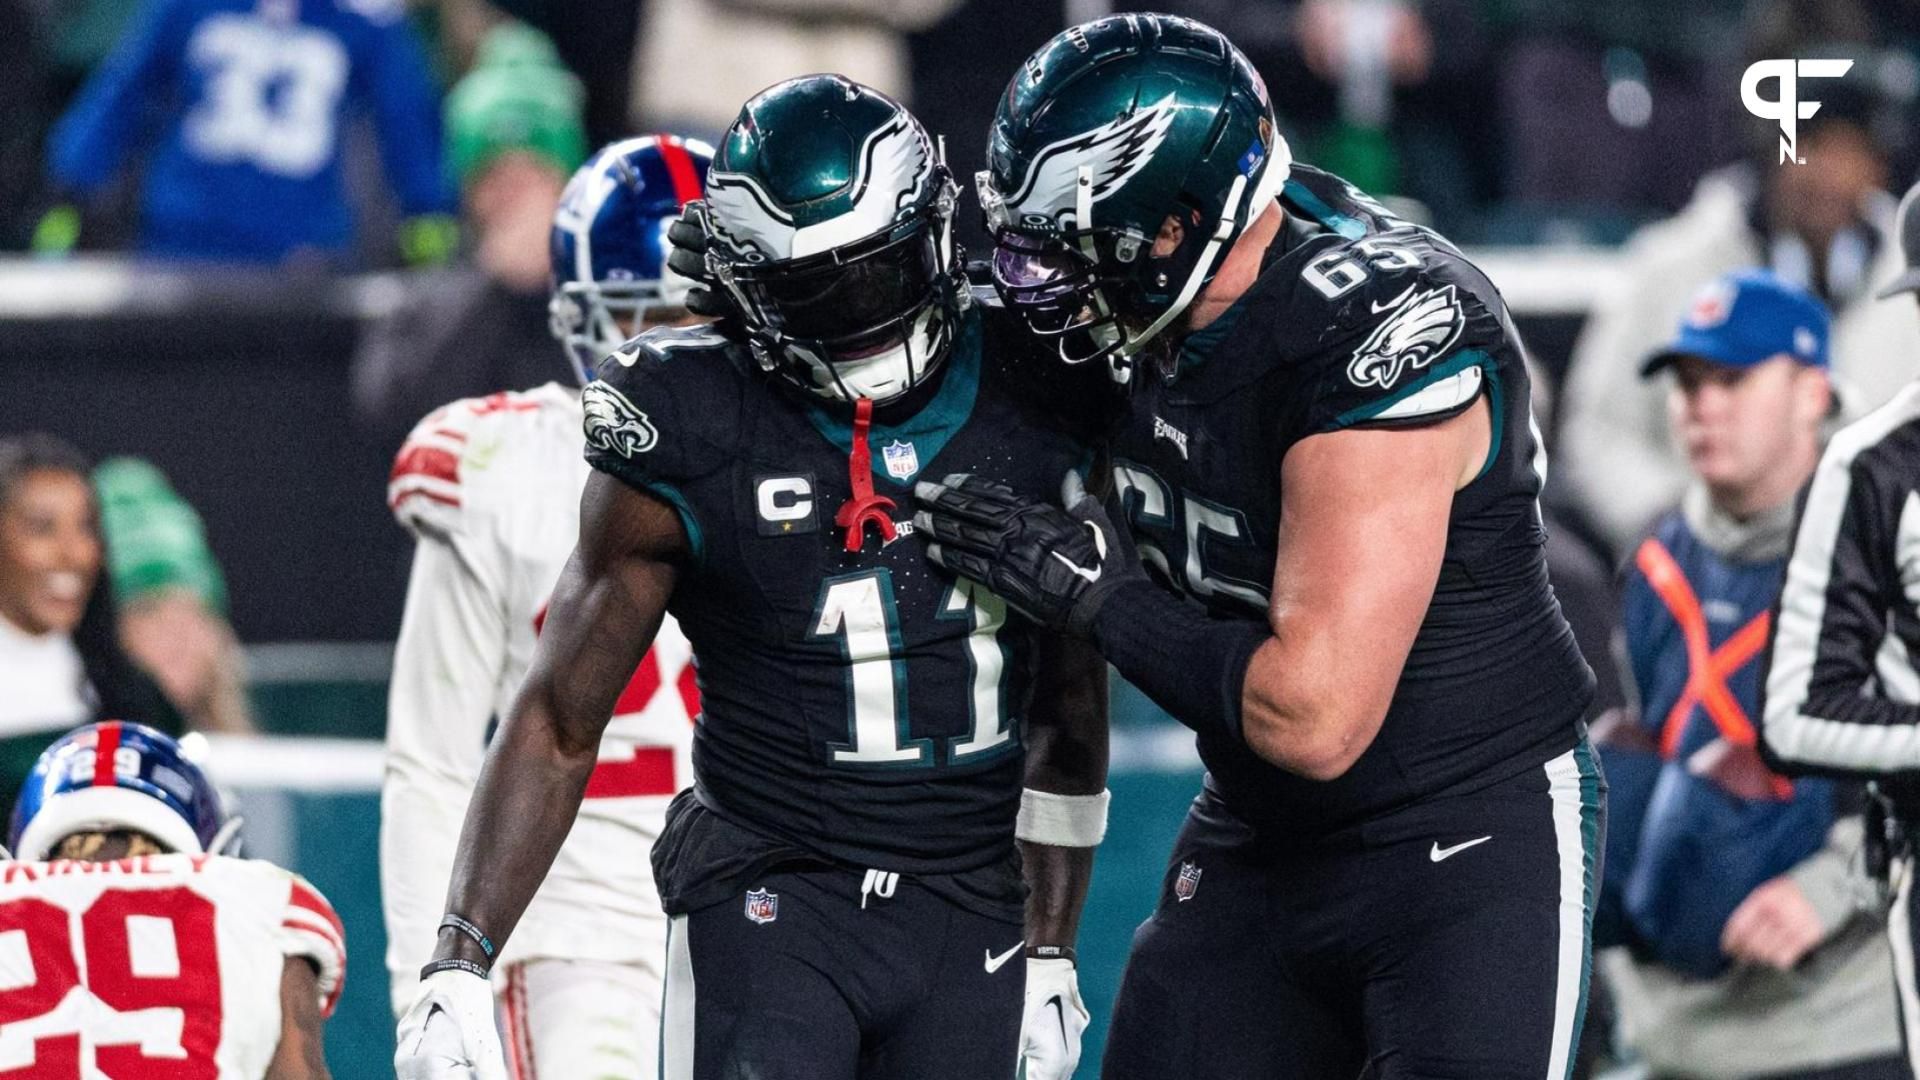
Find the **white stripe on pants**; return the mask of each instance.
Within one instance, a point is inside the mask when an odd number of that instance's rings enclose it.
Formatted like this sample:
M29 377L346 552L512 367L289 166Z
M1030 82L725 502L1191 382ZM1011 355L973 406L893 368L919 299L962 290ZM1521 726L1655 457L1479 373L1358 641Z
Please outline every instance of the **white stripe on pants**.
M494 984L511 1075L517 1080L567 1080L574 1077L656 1080L659 1055L657 1043L661 994L660 974L656 966L543 958L511 963Z
M1583 776L1576 756L1584 746L1549 760L1544 767L1549 779L1549 794L1559 866L1559 932L1554 1023L1546 1080L1564 1080L1568 1076L1583 1004L1589 945L1588 879L1591 869L1584 836Z
M678 915L671 918L668 937L668 956L661 1035L662 1080L693 1080L695 1057L694 1023L695 988L686 915Z
M1890 908L1888 929L1905 1051L1910 1065L1920 1076L1920 989L1916 989L1916 977L1911 905L1916 863L1912 856L1901 856L1893 860L1890 871L1893 888L1893 901Z

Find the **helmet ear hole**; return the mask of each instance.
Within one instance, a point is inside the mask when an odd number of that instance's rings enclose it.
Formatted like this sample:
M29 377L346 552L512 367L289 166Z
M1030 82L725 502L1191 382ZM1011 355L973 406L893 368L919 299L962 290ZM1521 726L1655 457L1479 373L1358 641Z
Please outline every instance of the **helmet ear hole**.
M1150 251L1150 258L1163 259L1173 254L1183 243L1186 231L1177 214L1170 214L1163 220Z

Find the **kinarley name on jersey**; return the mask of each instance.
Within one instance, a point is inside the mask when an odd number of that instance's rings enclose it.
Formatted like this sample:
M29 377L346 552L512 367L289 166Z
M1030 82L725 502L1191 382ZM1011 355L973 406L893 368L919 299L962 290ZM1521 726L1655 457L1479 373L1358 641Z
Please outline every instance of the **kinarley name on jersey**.
M1489 783L1535 765L1573 746L1594 683L1548 586L1537 501L1544 467L1531 415L1524 351L1496 289L1442 237L1398 220L1337 177L1298 165L1280 197L1288 220L1266 253L1257 283L1215 323L1186 339L1174 365L1142 373L1133 413L1115 442L1114 482L1144 559L1164 579L1222 616L1265 619L1280 519L1282 462L1294 443L1321 432L1435 423L1486 401L1491 412L1491 443L1482 469L1454 498L1441 576L1378 737L1352 769L1331 784L1308 781L1267 765L1236 741L1201 740L1215 795L1274 842L1310 841L1423 796Z
M934 386L916 391L912 415L880 409L869 434L873 489L894 501L892 542L869 529L858 552L847 552L835 512L851 498L849 407L831 408L760 373L746 349L710 330L653 332L605 362L587 393L587 459L594 466L676 508L694 551L669 604L698 656L704 711L694 748L698 798L707 811L792 849L845 865L940 876L1009 861L1022 777L1023 728L1033 683L1033 627L991 593L936 572L908 528L914 479L964 471L997 478L1026 493L1056 498L1068 471L1085 467L1085 450L1038 413L982 344L987 331L978 313L968 315ZM732 877L705 863L675 871L681 853L671 826L655 859L669 912L690 906L689 892L724 894ZM1017 874L998 902L1018 906Z
M99 863L69 861L0 863L0 909L8 910L9 947L0 947L0 979L10 1006L0 1029L0 1074L40 1077L189 1075L227 1080L249 1080L266 1075L283 1033L281 982L289 959L312 964L321 1013L331 1015L345 981L345 928L327 900L301 877L264 861L178 853Z

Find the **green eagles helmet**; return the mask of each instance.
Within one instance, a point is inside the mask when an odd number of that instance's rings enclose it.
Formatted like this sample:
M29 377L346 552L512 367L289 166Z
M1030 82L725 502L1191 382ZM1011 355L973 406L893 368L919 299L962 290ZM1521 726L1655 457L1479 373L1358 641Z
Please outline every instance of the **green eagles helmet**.
M1038 334L1055 340L1060 359L1073 364L1105 359L1117 384L1130 382L1134 355L1176 318L1211 279L1228 247L1273 199L1290 172L1291 156L1276 127L1265 84L1244 55L1217 31L1187 18L1124 13L1066 29L1026 60L1002 96L990 133L988 168L977 176L979 193L996 246L991 266L998 294Z
M836 75L812 75L779 83L750 99L726 134L710 169L706 189L709 271L734 299L759 365L820 396L844 401L894 399L928 378L950 350L968 294L951 227L957 190L932 139L905 107L877 91Z

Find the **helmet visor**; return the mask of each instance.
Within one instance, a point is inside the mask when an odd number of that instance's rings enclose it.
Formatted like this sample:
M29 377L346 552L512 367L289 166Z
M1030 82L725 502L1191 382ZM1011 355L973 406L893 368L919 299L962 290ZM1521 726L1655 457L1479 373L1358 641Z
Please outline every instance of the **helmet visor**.
M991 265L995 282L1004 291L1017 292L1024 303L1038 303L1069 296L1086 282L1087 261L1066 245L1056 240L1045 240L1017 232L1005 231L998 236Z
M935 231L918 224L903 233L888 234L875 245L822 257L761 266L737 266L736 283L767 327L789 338L829 341L865 336L881 326L890 328L927 301L942 271Z

